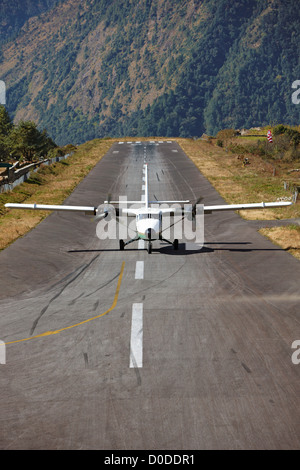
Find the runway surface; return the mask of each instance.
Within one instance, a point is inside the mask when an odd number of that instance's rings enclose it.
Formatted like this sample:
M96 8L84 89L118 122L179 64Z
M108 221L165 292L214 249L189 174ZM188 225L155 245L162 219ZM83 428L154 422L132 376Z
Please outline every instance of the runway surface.
M5 342L5 364L0 364L0 449L159 449L163 450L232 449L298 449L300 444L300 364L292 363L292 343L300 338L300 262L260 235L253 224L242 219L234 212L205 215L205 247L200 251L184 251L184 240L180 240L178 252L164 242L154 242L151 256L139 242L119 251L119 240L99 240L96 235L96 224L88 217L66 213L53 213L32 231L0 254L0 339ZM134 200L141 198L144 161L148 162L150 199L195 199L203 195L203 203L216 204L224 202L175 142L116 143L67 200L66 204L99 206L109 194L116 199L122 195Z

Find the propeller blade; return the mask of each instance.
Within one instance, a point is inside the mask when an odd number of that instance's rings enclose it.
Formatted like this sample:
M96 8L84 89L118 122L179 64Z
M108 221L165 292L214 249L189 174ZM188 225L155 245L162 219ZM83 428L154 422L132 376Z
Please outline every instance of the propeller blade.
M112 198L111 197L111 193L108 193L107 200L104 201L105 204L110 204L110 202Z
M194 204L192 208L192 217L195 217L196 216L196 212L197 204L199 204L203 199L203 198L201 195Z
M109 193L108 198L108 200L106 201L98 207L96 211L96 215L93 219L94 221L98 221L108 217L108 221L115 217L119 217L120 213L120 212L119 208L115 207L114 206L110 204L111 195Z
M102 220L103 218L107 217L108 213L109 212L104 212L100 214L95 216L93 220L96 221Z

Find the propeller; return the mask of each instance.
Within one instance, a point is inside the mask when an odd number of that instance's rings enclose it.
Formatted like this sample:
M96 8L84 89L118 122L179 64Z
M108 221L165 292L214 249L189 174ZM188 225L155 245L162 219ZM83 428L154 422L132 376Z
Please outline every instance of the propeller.
M93 221L99 221L105 218L110 214L112 213L112 209L110 205L111 198L111 194L108 194L107 200L97 208L96 212L96 216L93 219Z
M192 218L194 219L196 215L197 205L198 204L203 200L203 198L201 195L197 200L192 207Z
M189 219L192 223L192 228L195 232L196 226L196 222L197 206L203 199L203 197L201 195L192 206L192 208L191 212L188 213L188 221Z
M108 215L108 211L107 211L100 213L101 214L95 216L92 220L96 222L101 220L107 217Z
M107 197L107 201L106 199L105 203L110 204L111 198L111 193L109 193Z
M188 212L187 213L182 212L183 216L180 220L177 220L173 223L164 229L163 228L162 233L166 230L167 230L174 226L175 224L180 223L183 219L184 221L185 214L187 214L188 218L188 220L191 220L192 222L192 226L194 231L195 230L196 218L197 204L198 204L202 201L203 197L201 195L192 206L192 210Z

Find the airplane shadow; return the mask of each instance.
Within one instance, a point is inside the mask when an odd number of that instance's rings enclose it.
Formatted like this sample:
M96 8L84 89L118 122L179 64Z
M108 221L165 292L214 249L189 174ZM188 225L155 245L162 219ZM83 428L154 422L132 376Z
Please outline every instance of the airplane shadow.
M178 246L178 250L174 250L173 246L167 245L156 247L153 243L152 254L160 254L158 253L169 255L187 255L208 253L212 253L218 251L242 252L247 253L247 252L264 251L286 251L280 247L268 248L235 248L228 246L221 246L224 245L251 245L251 242L205 242L205 245L200 249L187 249L185 243L180 243ZM114 252L121 251L117 248L113 249L80 249L68 250L67 253L93 253L110 252ZM126 247L123 253L127 251L130 252L146 251L146 247L142 250L138 248L133 247L127 248ZM217 247L211 247L206 245L221 245Z
M205 242L205 245L200 249L186 249L185 243L179 244L178 249L179 250L175 250L171 247L165 246L156 251L169 255L187 255L208 253L212 253L220 251L239 252L245 253L249 252L264 251L284 251L283 249L274 247L275 248L242 248L226 247L228 246L223 247L222 245L251 245L251 242L240 242L242 243L234 242L226 242L222 243L212 242L214 243ZM210 247L206 245L221 245L218 247ZM153 253L155 250L153 248Z

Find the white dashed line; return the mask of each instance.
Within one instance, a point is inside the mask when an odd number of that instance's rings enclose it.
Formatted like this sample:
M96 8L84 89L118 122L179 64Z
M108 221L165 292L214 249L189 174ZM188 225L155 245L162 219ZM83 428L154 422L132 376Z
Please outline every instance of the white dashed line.
M143 368L143 303L134 303L132 307L131 338L130 339L130 359L129 368ZM135 276L135 280L144 280L144 261L136 261ZM145 242L143 239L139 239L138 244L138 249L140 250L145 248ZM143 171L143 182L145 182L145 165ZM141 200L144 201L145 199L144 193L141 197ZM143 183L142 190L145 190L145 186Z
M143 304L139 303L135 303L132 307L132 317L131 330L130 353L130 368L141 368L143 365Z
M136 262L135 279L144 279L144 261L138 261Z

